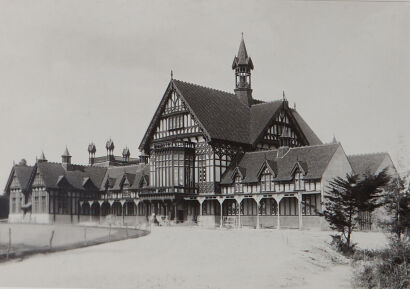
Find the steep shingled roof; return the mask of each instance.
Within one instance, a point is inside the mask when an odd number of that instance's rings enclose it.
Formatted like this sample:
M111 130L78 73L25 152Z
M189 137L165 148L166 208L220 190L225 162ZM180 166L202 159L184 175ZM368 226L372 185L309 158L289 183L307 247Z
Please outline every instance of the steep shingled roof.
M200 125L211 139L227 141L244 144L254 145L258 138L269 123L276 112L282 107L283 101L279 100L270 102L265 102L257 100L253 100L253 104L249 107L241 102L235 94L222 91L178 80L172 79L167 89L168 93L173 86L185 102L188 108L198 121ZM310 145L314 145L323 144L320 140L299 114L294 110L289 108L289 112L294 118L301 131ZM140 149L144 148L155 129L164 105L169 94L165 93L149 126L140 145Z
M321 140L319 138L305 121L298 112L294 109L290 109L291 112L293 116L296 120L298 124L304 135L308 141L310 145L318 145L322 144Z
M14 171L17 178L19 182L21 190L26 190L29 184L30 178L34 168L33 166L21 165L15 165L14 167Z
M109 190L121 190L121 181L125 176L130 184L130 188L133 189L138 188L142 178L145 176L149 176L149 165L145 164L137 164L139 165L134 165L115 167L108 167L105 175L101 183L100 190L105 190L105 185L108 178L112 186L110 186Z
M292 179L293 177L291 173L297 163L303 163L303 166L306 171L305 179L320 179L337 149L340 147L340 144L326 144L321 145L291 148L286 152L282 158L278 157L278 150L261 151L245 153L241 160L239 161L238 166L246 169L246 175L243 181L246 183L258 182L259 180L257 175L262 165L267 161L275 166L275 170L277 174L274 180L279 181L287 181ZM232 184L232 174L236 167L231 166L224 175L221 181L222 185Z
M57 183L60 177L64 177L68 184L74 188L78 190L84 190L83 183L85 177L89 177L94 186L98 189L101 185L101 182L106 172L106 168L98 167L92 167L76 165L71 165L69 170L65 170L61 163L45 162L40 162L37 166L46 187L55 189L59 187Z
M225 92L177 80L172 80L175 86L198 119L212 138L231 141L241 143L248 143L248 130L249 108L238 100L235 94Z
M380 167L382 163L385 159L390 157L388 153L376 153L356 155L352 155L348 156L348 159L350 163L355 174L367 174L365 173L375 174Z

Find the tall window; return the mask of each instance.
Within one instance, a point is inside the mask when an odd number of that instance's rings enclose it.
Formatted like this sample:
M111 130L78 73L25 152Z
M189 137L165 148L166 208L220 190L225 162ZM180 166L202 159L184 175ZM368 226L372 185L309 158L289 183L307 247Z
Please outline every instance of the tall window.
M320 210L320 194L303 194L302 197L302 215L308 215L306 216L314 215L318 215Z
M295 182L295 190L305 190L304 178L302 173L298 170L295 173L295 178L294 176Z
M177 187L194 188L194 151L189 148L185 149L185 144L171 143L168 147L154 151L150 160L151 162L151 178L153 186L163 188Z
M41 199L41 213L47 213L46 208L47 204L46 203L46 196L42 196Z
M268 168L265 168L264 172L261 175L261 191L267 191L265 192L271 191L275 191L275 188L272 174L271 173Z
M199 183L204 182L213 182L215 181L214 176L214 155L215 157L214 151L213 151L211 146L206 143L197 143L196 146L196 150L195 154L196 154L197 175L197 179Z
M12 200L11 203L11 213L15 213L17 212L16 207L16 199L15 197L10 200Z
M239 174L236 174L234 181L235 188L235 192L243 192L243 186L241 182L241 178Z
M40 213L39 202L39 198L40 197L36 196L34 198L34 205L33 203L34 212L32 213ZM36 194L38 194L37 192Z

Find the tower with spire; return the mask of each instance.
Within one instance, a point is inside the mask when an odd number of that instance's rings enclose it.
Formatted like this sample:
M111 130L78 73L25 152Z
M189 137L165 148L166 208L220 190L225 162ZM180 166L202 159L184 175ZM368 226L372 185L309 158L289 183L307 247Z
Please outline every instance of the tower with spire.
M235 90L234 88L235 93L242 103L247 104L245 105L251 106L252 102L251 74L251 72L254 68L252 60L248 55L247 52L243 36L243 32L237 56L235 56L233 61L232 68L235 72Z
M67 146L66 146L65 150L61 157L62 159L62 165L67 171L70 166L71 164L71 157L72 157L69 152Z

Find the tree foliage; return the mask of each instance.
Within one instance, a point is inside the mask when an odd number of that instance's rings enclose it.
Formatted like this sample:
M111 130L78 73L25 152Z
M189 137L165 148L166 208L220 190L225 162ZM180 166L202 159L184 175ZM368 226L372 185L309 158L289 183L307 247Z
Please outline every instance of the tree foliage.
M409 236L410 232L410 188L405 178L396 177L386 188L386 194L384 198L384 204L385 202L387 213L391 216L388 220L383 222L383 224L391 233L395 234L397 238L401 238L402 234Z
M380 200L382 196L383 189L388 183L390 179L385 169L379 173L374 175L368 173L361 176L353 174L347 174L345 178L337 177L330 181L328 190L324 197L325 198L323 215L329 223L331 229L339 232L344 238L347 251L352 249L351 239L351 235L356 226L359 211L366 211L371 212L383 204Z

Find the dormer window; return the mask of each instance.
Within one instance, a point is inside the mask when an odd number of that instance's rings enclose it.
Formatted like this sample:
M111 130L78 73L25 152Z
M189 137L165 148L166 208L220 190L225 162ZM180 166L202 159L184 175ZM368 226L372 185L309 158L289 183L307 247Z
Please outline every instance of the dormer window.
M265 168L265 169L261 175L260 181L261 191L264 192L275 191L275 188L272 174L268 168Z
M241 178L239 174L236 174L234 181L235 189L236 194L238 192L243 192L243 186L241 182Z
M295 183L295 190L305 190L304 176L303 175L298 169L295 173L294 177Z

